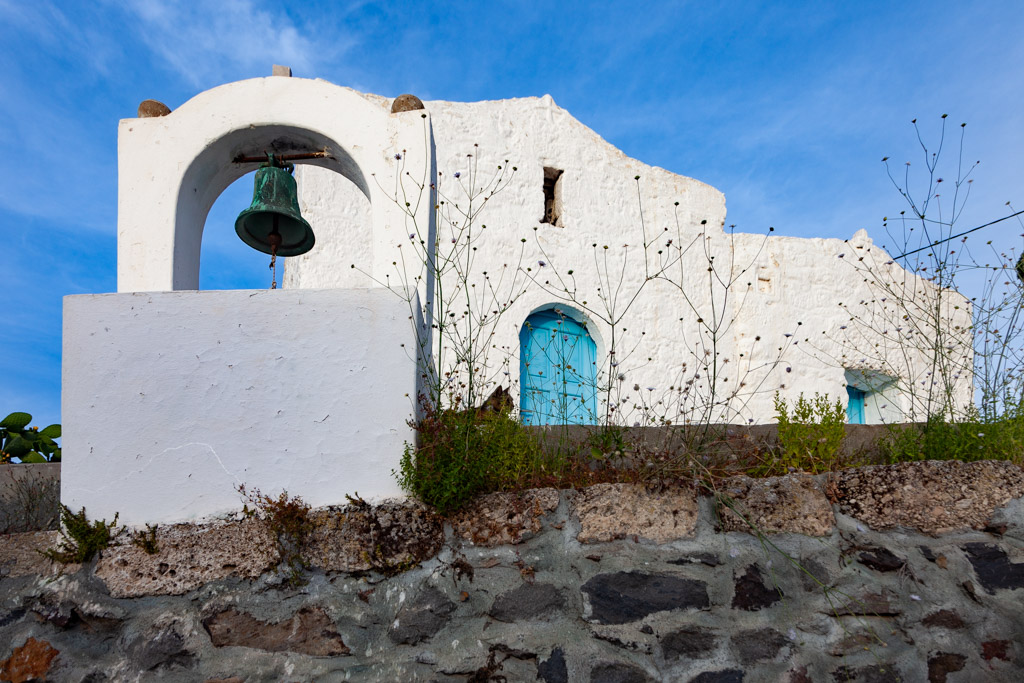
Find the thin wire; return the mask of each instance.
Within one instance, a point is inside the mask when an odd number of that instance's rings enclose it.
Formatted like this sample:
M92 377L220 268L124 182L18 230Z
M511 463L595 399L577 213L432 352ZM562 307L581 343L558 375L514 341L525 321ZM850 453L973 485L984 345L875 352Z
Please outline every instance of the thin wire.
M928 245L902 254L893 258L894 261L909 255L932 248L938 245L963 236L984 228L1014 217L1024 214L1024 209L1015 213L979 226L958 234L934 242Z

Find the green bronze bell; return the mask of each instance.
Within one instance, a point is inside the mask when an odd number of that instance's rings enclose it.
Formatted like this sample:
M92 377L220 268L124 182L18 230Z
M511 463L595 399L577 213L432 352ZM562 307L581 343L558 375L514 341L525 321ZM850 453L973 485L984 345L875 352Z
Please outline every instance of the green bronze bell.
M308 222L301 216L298 204L296 182L292 175L293 164L279 164L271 154L268 159L256 172L253 199L250 207L239 214L235 226L236 232L245 243L261 252L278 256L294 256L308 252L314 246L315 236Z

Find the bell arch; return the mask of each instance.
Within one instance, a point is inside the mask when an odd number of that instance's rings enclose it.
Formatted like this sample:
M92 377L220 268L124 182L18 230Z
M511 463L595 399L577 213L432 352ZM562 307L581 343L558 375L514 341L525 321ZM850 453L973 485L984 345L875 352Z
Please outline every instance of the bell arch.
M122 120L119 131L118 292L197 290L202 233L208 212L224 189L256 165L234 163L235 157L273 151L282 154L299 151L326 150L325 158L298 161L328 168L351 180L371 202L373 274L380 281L393 266L393 250L401 243L410 219L434 229L433 200L429 197L407 209L390 198L373 177L390 178L401 172L428 188L435 158L428 114L423 110L391 114L383 102L371 101L350 90L323 81L272 76L229 84L201 93L165 117Z
M266 151L281 155L298 151L325 150L329 156L322 159L296 160L290 163L316 165L330 170L348 179L373 203L368 181L358 164L338 142L315 131L280 125L268 125L234 130L220 138L204 149L192 162L184 174L178 193L174 226L174 263L184 266L195 262L195 287L190 286L193 277L189 267L175 268L175 289L198 289L201 242L208 215L218 197L234 182L257 168L259 163L223 163L225 159L231 160L239 156Z

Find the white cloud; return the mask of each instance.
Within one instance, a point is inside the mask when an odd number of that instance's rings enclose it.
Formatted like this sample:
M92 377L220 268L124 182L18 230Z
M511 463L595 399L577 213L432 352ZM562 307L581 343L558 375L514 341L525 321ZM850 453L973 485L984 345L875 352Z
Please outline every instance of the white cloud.
M298 24L282 11L265 9L250 0L225 0L220 2L196 3L179 0L135 0L120 5L137 24L144 44L190 85L206 87L215 82L237 78L238 72L258 72L268 75L272 63L291 66L297 75L313 77L332 59L337 59L354 45L353 39L337 36L328 39L308 26Z

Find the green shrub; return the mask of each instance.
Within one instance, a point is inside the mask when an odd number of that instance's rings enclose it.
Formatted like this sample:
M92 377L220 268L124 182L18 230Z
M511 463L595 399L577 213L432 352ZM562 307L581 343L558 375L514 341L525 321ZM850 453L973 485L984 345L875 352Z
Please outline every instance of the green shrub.
M887 433L879 439L877 445L881 460L885 464L892 464L900 462L917 461L926 459L923 454L923 426L912 424L894 424L887 426Z
M157 540L157 532L158 526L147 524L145 531L141 530L134 531L131 535L131 544L141 549L148 554L152 555L159 553L159 546Z
M407 443L396 476L402 488L444 514L457 510L478 494L512 488L532 475L545 470L550 471L557 464L544 456L538 440L518 421L503 413L478 410L455 411L449 410L437 411L425 405L423 419L415 425L418 436L418 447Z
M84 506L79 513L74 513L66 506L61 504L61 541L57 548L47 550L43 554L53 561L63 564L84 563L109 546L111 541L125 529L114 531L118 520L117 513L112 522L108 523L104 520L89 522Z
M890 463L925 460L957 460L968 462L983 460L1009 460L1020 463L1024 461L1024 405L1018 402L1010 404L1001 416L990 419L984 418L972 407L962 421L950 422L938 415L933 415L923 425L898 425L890 427L888 433L878 444L884 462Z
M791 413L787 403L777 392L774 402L776 412L779 447L769 454L762 473L770 475L781 474L791 470L806 471L816 474L830 470L834 466L845 435L846 413L840 401L830 402L828 396L815 393L814 398L809 400L801 393L794 404Z

